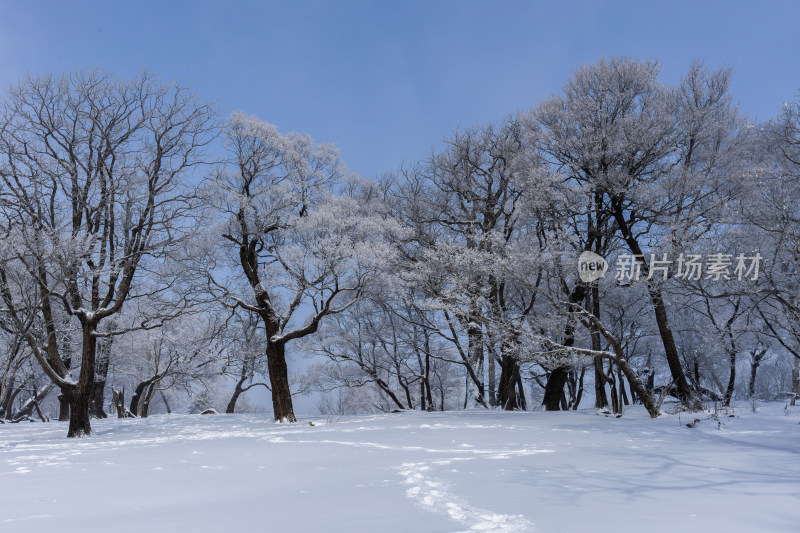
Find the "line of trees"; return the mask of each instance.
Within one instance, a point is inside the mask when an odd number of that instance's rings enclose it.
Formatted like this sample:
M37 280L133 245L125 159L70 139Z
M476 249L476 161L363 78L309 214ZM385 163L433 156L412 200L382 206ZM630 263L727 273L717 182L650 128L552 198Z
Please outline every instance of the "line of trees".
M69 437L90 435L92 417L145 416L155 407L200 410L217 406L233 413L251 388L269 390L275 421L295 422L293 395L314 389L322 395L321 410L336 412L479 408L576 410L586 393L597 407L619 411L637 401L656 417L661 399L671 394L688 410L713 400L729 406L733 398L800 394L800 191L800 102L788 103L770 123L754 124L732 103L731 72L693 64L677 86L660 82L658 62L613 57L577 69L560 94L497 123L457 130L427 157L374 180L349 173L335 148L238 112L219 124L215 108L179 85L164 84L148 72L126 81L102 71L25 77L0 99L0 391L0 420L14 421L45 416L41 402L58 400L59 420L69 420ZM612 265L604 278L583 282L576 263L581 252L597 253ZM313 355L302 371L289 371L299 354Z

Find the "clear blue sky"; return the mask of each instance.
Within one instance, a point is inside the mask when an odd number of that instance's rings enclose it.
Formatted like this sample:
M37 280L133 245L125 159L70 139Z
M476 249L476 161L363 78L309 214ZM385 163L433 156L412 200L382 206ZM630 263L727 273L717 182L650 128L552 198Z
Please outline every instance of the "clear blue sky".
M676 82L695 57L713 67L729 65L735 69L733 93L743 110L759 120L775 115L781 103L796 96L800 87L800 2L666 2L620 2L404 1L254 2L156 1L56 2L0 0L0 87L26 74L103 65L127 76L146 66L167 79L180 78L206 99L216 99L225 114L237 108L276 124L283 131L307 131L317 140L338 143L350 168L370 177L422 156L455 128L499 119L511 112L529 108L560 89L574 67L611 54L661 59L664 81Z

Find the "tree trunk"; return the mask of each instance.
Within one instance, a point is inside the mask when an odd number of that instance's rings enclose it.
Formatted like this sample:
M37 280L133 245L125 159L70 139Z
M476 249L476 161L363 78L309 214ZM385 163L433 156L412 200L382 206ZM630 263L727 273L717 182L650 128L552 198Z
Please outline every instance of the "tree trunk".
M247 361L243 361L239 379L235 385L234 391L226 407L226 414L233 414L235 411L235 407L239 397L243 391L243 386L248 377L248 366Z
M82 347L81 368L77 386L67 394L70 408L70 420L67 438L76 438L91 435L91 428L89 410L89 400L94 384L96 357L96 338L94 334L97 322L83 319L82 324Z
M618 358L617 363L620 367L623 373L628 380L632 390L637 394L651 417L651 418L655 418L659 416L659 412L654 403L652 397L628 363L620 358Z
M20 408L17 412L13 414L13 419L17 419L27 417L33 415L34 410L39 411L39 402L43 401L54 387L54 384L51 382L46 385L41 387L35 392L34 396L28 399ZM44 417L40 414L40 418L44 421Z
M509 411L524 409L524 397L519 394L521 382L519 361L513 355L508 353L509 349L508 347L501 348L502 358L500 383L498 400L503 409Z
M613 361L609 361L609 368L606 374L608 378L608 383L610 386L610 393L612 412L616 414L621 414L622 412L621 406L619 402L619 397L617 389L617 384L614 375Z
M125 391L124 386L122 391L116 391L112 386L112 401L113 409L117 414L117 418L126 418L125 398Z
M274 420L278 422L287 422L292 423L297 421L293 410L293 406L288 376L288 368L285 357L285 343L276 343L269 341L267 349L267 356L269 376L271 385L272 400ZM270 331L271 327L266 330Z
M595 407L599 409L606 408L609 404L606 394L605 386L608 381L602 367L602 361L595 359L593 363L594 375Z
M735 389L736 367L736 352L732 350L729 353L729 379L724 396L723 401L723 406L727 407L731 405L730 404Z
M524 384L521 378L520 371L520 366L517 364L516 371L517 392L518 396L518 409L523 411L527 410L527 402L525 394Z
M624 406L630 405L630 403L626 390L624 378L622 373L621 368L617 367L617 375L619 386L619 391L621 403L620 405L626 405Z
M767 350L762 348L762 349L757 348L752 350L751 369L749 385L749 397L754 399L755 395L755 387L758 367L759 367L762 360L766 354Z
M496 359L494 350L490 349L488 356L488 385L489 401L490 405L495 406L499 403L496 378Z
M235 414L235 407L238 399L242 392L241 382L237 382L236 386L232 395L226 407L226 414Z
M568 368L564 367L558 367L551 371L546 382L543 403L546 411L555 411L560 410L561 402L561 398L563 394L563 389L566 383L568 376Z
M159 381L153 381L146 387L144 396L142 401L140 401L140 407L139 405L140 412L139 416L143 418L148 417L149 413L149 407L157 385Z
M428 350L426 350L425 367L425 389L429 411L434 411L434 406L431 387L430 380L430 354Z
M58 421L70 421L70 403L67 397L67 393L62 389L62 393L58 395L59 406L59 410Z
M139 383L135 389L133 396L132 394L129 410L133 415L139 416L139 405L143 398L145 390L149 383L149 380L146 380Z

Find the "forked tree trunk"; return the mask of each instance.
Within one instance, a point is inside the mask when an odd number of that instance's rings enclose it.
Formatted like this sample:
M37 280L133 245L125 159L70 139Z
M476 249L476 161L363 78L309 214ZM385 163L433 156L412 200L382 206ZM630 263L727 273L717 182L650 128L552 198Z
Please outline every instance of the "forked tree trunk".
M235 407L238 400L243 390L243 384L247 377L246 375L242 375L236 384L232 395L226 407L226 414L233 414L235 411Z

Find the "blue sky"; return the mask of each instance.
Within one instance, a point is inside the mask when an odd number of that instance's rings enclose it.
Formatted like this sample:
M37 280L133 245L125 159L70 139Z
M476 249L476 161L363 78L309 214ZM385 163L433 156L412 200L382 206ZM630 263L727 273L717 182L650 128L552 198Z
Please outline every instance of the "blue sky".
M703 59L710 67L732 66L735 71L733 94L745 112L760 120L774 116L782 102L795 98L800 88L800 2L562 2L466 1L206 2L202 1L54 2L0 0L0 84L3 88L25 74L102 66L126 76L148 67L167 79L180 79L193 86L202 98L217 100L224 114L238 108L277 125L283 131L306 131L319 141L336 142L350 168L370 177L420 158L455 128L496 120L514 111L527 109L558 91L575 67L611 54L661 59L664 81L676 83L693 59Z

